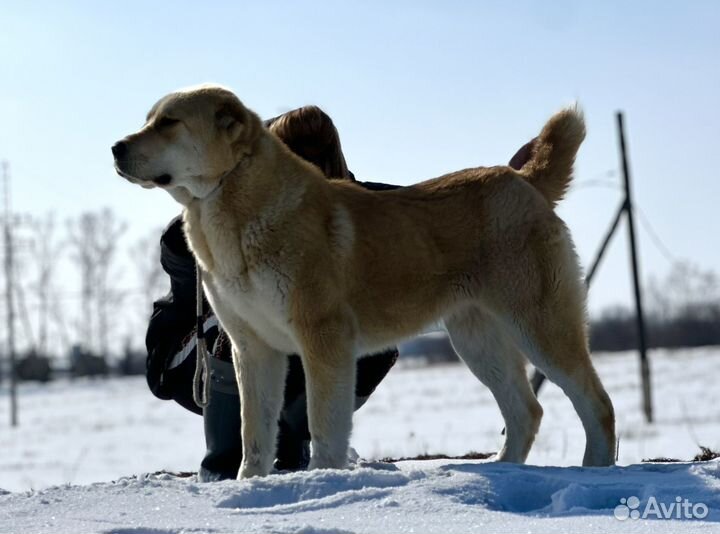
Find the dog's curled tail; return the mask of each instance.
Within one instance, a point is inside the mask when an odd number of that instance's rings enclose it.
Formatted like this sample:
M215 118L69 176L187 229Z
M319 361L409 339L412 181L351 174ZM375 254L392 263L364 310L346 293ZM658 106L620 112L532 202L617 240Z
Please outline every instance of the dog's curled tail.
M554 206L563 198L569 187L572 177L573 166L577 152L585 136L586 131L583 115L577 105L562 110L551 117L533 143L532 156L519 172L523 175L528 182L532 185Z

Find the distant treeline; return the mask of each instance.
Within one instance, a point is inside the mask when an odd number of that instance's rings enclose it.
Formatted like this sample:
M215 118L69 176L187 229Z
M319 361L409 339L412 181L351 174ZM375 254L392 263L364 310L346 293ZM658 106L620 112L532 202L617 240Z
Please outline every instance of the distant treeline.
M671 317L664 317L653 314L646 316L645 323L647 343L649 348L664 347L670 348L720 345L720 303L689 307ZM633 349L638 346L636 317L634 313L624 308L617 308L606 312L599 318L591 321L591 338L590 342L592 351L620 351Z
M645 323L647 343L650 348L665 347L669 348L720 345L720 283L715 272L703 270L689 263L676 263L664 280L660 281L651 278L646 287L645 302L646 306ZM591 347L593 351L617 351L637 348L637 327L634 309L618 307L607 310L598 317L591 320Z

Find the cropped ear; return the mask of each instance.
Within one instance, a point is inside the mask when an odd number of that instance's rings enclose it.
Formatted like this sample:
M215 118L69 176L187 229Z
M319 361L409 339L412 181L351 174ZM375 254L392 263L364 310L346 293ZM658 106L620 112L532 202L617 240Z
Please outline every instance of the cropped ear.
M243 109L237 103L225 103L215 112L215 122L218 130L228 136L229 141L232 143L238 140L242 133L245 127L245 114Z

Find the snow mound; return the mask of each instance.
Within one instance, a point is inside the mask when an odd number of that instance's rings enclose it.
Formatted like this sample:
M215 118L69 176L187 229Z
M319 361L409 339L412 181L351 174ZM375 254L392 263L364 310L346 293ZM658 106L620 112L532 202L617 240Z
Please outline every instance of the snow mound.
M449 488L434 488L435 492L447 495L467 505L480 505L491 510L554 516L565 516L613 510L619 504L622 497L636 496L643 502L653 495L658 501L672 503L678 495L696 502L701 501L720 512L720 472L719 464L714 462L706 464L677 463L673 464L647 464L624 467L602 468L566 468L504 465L495 463L454 465L446 466L442 470L455 473L454 482L462 481L461 485L454 484Z
M541 531L608 532L672 532L711 531L720 521L720 462L646 464L608 468L575 468L525 466L493 463L438 460L427 462L408 461L397 464L363 464L349 471L325 470L284 474L250 480L200 484L193 478L177 478L166 475L144 475L85 486L58 486L35 492L13 493L0 496L0 533L41 533L72 532L112 534L156 534L248 532L292 534L334 534L388 532L456 533L479 531L496 532ZM643 503L652 498L669 505L678 497L707 506L708 514L702 519L616 519L614 509L631 496Z
M226 497L217 503L217 507L251 509L268 508L277 513L290 513L301 511L328 508L333 508L354 502L380 499L407 485L414 479L419 477L420 473L405 474L399 471L391 472L364 468L353 471L321 470L313 473L301 472L282 475L283 481L280 486L274 477L251 479L240 487L230 489Z

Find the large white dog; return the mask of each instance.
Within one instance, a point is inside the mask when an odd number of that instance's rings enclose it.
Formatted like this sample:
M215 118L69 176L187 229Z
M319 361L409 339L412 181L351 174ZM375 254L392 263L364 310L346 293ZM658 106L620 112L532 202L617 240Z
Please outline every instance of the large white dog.
M553 210L569 186L574 158L586 132L579 112L569 108L553 116L540 133L531 159L519 172L505 166L467 169L395 191L372 192L346 181L327 181L320 170L296 156L230 91L216 86L202 86L169 94L153 106L143 127L113 146L117 172L135 184L164 188L184 205L185 234L203 272L205 293L231 339L241 396L243 455L239 477L268 474L271 470L288 353L300 353L307 378L309 423L312 439L311 469L346 467L353 404L355 356L377 351L443 321L458 355L495 396L506 423L506 441L496 459L523 463L530 449L543 413L524 372L527 358L567 393L584 425L587 440L583 465L611 465L616 454L613 407L593 368L588 352L584 288L569 231Z

